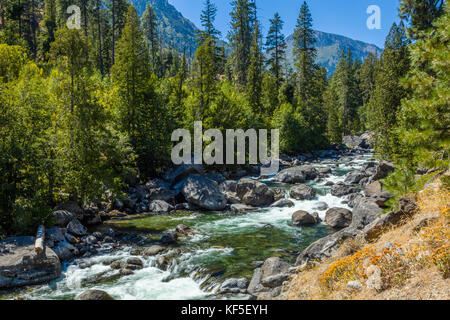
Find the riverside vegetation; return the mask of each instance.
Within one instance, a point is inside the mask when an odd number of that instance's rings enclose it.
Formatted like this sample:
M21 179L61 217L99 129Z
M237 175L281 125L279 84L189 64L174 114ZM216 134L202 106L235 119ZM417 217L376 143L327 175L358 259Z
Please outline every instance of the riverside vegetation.
M422 190L424 184L440 175L443 186L448 181L449 51L449 10L444 1L401 1L401 24L392 26L381 57L369 54L363 62L353 58L351 52L343 52L333 75L317 65L312 19L306 2L302 4L294 37L294 68L284 64L286 53L282 19L276 13L264 43L254 0L234 0L227 52L219 44L220 33L214 28L215 5L207 0L201 18L203 29L197 36L198 47L193 60L177 54L159 42L152 6L148 5L141 19L127 1L75 1L82 10L82 29L67 29L66 0L20 1L4 0L0 6L0 170L0 237L7 239L0 244L0 286L9 288L47 282L58 277L60 288L38 287L28 297L74 298L86 284L104 286L112 296L122 298L171 298L163 293L152 297L140 283L178 293L183 298L207 298L210 291L227 295L244 294L262 298L291 297L284 294L289 276L337 255L347 241L370 237L416 212L414 202L401 196ZM177 128L192 129L194 121L202 121L205 128L280 129L281 171L274 177L254 176L259 167L206 167L195 165L170 166L171 132ZM369 246L356 250L324 271L317 286L332 291L341 285L363 287L370 280L377 291L408 280L415 267L399 252L401 244L392 244L381 249ZM425 230L423 248L444 278L448 277L448 208L441 207L443 218ZM39 225L47 226L45 256L34 254L34 237L8 237L34 234ZM261 251L260 229L255 229L251 219L263 225L263 237L274 242ZM378 161L370 161L361 150L372 145ZM188 294L173 289L187 286L193 289ZM93 291L85 297L111 297ZM372 268L360 267L368 259ZM72 262L62 269L60 261ZM218 252L220 261L210 258ZM341 148L342 142L353 149ZM133 292L133 285L143 292Z

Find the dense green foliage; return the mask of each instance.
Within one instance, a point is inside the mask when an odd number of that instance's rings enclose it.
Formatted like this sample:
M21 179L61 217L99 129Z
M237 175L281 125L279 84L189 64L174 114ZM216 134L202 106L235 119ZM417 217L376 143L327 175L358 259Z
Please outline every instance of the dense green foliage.
M405 186L413 180L416 167L448 167L448 154L449 48L448 11L431 26L410 1L407 12L413 27L419 25L422 37L412 45L402 24L393 26L386 41L386 48L380 58L371 53L363 63L350 50L342 51L335 73L329 78L325 69L316 63L315 36L312 17L306 2L302 4L295 33L295 63L291 66L285 60L285 42L281 17L276 14L264 40L254 0L234 0L232 4L229 55L220 41L214 23L216 8L212 1L207 0L201 15L202 27L195 40L198 47L191 60L184 49L170 47L170 42L161 42L161 25L165 23L151 5L140 9L144 16L140 19L135 8L122 0L80 0L74 2L81 7L81 30L66 28L68 0L22 0L19 8L14 1L4 0L0 9L0 232L29 232L36 224L48 221L49 211L59 201L70 199L85 205L119 196L131 171L137 174L142 181L160 173L170 165L171 132L180 126L192 131L194 121L202 120L204 129L215 128L221 130L259 128L280 129L280 152L291 154L328 147L332 143L340 144L344 135L359 134L368 129L374 132L377 157L395 161L401 169L395 179Z

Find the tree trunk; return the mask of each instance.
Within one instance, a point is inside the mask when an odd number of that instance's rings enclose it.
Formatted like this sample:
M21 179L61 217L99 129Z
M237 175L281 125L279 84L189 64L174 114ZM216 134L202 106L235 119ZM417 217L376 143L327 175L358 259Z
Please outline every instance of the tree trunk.
M44 250L45 232L45 227L42 225L41 224L38 228L36 236L35 245L35 252L38 254L42 254Z

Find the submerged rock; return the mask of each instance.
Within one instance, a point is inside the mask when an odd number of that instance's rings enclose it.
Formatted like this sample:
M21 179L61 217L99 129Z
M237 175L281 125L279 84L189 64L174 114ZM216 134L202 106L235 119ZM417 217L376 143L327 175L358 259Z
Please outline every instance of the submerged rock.
M291 200L287 199L281 199L272 204L270 207L276 207L280 208L289 207L293 207L295 205Z

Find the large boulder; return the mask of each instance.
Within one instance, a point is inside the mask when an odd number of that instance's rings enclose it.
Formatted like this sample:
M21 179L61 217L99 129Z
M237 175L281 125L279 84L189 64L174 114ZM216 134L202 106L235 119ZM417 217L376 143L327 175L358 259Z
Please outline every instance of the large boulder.
M218 291L218 292L222 294L227 293L234 293L232 294L241 293L246 293L249 282L247 279L243 278L232 278L225 280L220 287Z
M343 208L330 208L326 213L325 222L330 226L334 228L341 228L348 227L350 224L352 220L352 213L350 210Z
M76 218L76 214L72 212L70 212L66 210L57 210L52 213L53 219L56 225L62 227L66 227L69 222Z
M159 188L152 188L148 190L148 193L147 198L149 201L160 200L167 202L169 202L173 201L177 194L175 191L167 189L168 188L157 187Z
M171 211L175 208L173 206L166 202L162 200L155 200L153 201L152 201L149 207L149 210L156 213L166 213Z
M355 200L355 203L353 209L353 214L352 221L350 226L359 230L362 230L366 226L371 223L382 214L382 210L373 199L369 198L360 197Z
M78 236L83 236L86 234L87 230L77 219L73 219L67 226L67 231L73 235Z
M365 179L365 174L359 171L354 171L347 174L345 180L346 183L354 184L358 184L364 177Z
M226 206L227 202L224 194L219 190L218 185L215 181L209 179L198 175L190 175L185 181L182 186L181 192L185 198L188 202L198 206L203 209L208 210L223 210Z
M281 281L286 280L290 265L286 262L277 257L271 257L271 258L266 259L262 267L255 269L253 276L248 286L247 290L251 295L256 296L260 293L270 291L271 286L281 285Z
M204 174L204 169L202 165L200 164L184 164L184 163L174 167L167 172L163 175L163 179L169 182L171 184L169 185L174 185L190 175L196 174L200 174L200 175Z
M61 264L59 258L52 249L45 247L43 254L37 254L34 247L35 237L17 237L9 238L0 243L0 288L8 288L45 283L57 278L61 275Z
M371 197L381 193L382 189L382 185L381 182L377 181L374 181L366 186L364 190L364 194L368 197Z
M344 184L345 183L335 183L331 188L331 193L333 196L340 197L350 194L358 192L359 190L358 188Z
M312 166L305 165L303 166L299 166L285 169L281 171L275 176L274 180L280 182L292 184L298 183L302 183L307 180L312 180L316 178L320 173Z
M316 195L316 191L314 189L309 186L305 184L301 184L295 186L290 189L290 196L293 198L297 200L309 200L313 199Z
M52 227L45 230L45 236L46 240L50 240L56 242L63 241L65 240L65 236L66 230L63 228L56 227Z
M114 300L114 298L110 296L107 292L101 290L97 290L91 289L82 293L78 296L77 296L75 300Z
M366 149L370 148L370 143L369 145L368 137L364 136L344 136L342 142L343 144L350 148L359 149L357 148Z
M292 224L295 226L310 226L320 222L321 221L318 221L317 217L305 211L301 210L295 212L292 216Z
M66 202L58 204L55 209L56 211L60 210L64 210L72 213L75 214L78 219L82 219L83 217L83 209L79 206L77 202L73 201L66 201Z
M257 207L268 206L274 202L275 194L268 186L261 182L250 179L241 179L238 183L236 187L236 193L243 203L250 206Z
M395 170L395 166L391 163L390 162L382 161L377 165L375 170L375 174L372 178L372 180L378 180L386 178L391 172Z
M67 241L62 241L57 244L57 245L53 247L53 251L54 251L61 261L69 260L75 256L79 253L78 249L76 248L71 244Z

